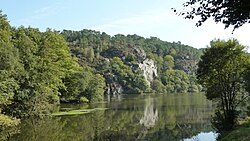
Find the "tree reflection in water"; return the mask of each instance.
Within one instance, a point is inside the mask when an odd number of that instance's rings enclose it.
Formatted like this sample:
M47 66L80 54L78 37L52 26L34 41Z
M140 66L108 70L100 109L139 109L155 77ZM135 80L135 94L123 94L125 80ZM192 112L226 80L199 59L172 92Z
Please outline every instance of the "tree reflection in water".
M96 111L88 114L56 117L50 117L43 119L31 119L21 123L21 133L14 136L11 140L27 141L30 140L43 141L47 140L60 141L107 141L145 140L152 141L177 141L192 137L202 132L208 132L212 131L210 123L210 117L213 112L212 103L206 100L203 94L177 94L173 95L160 95L144 96L142 95L134 97L122 98L122 101L111 100L109 103L93 105L89 108L103 107L107 107L110 109ZM81 105L74 105L74 109L82 109Z

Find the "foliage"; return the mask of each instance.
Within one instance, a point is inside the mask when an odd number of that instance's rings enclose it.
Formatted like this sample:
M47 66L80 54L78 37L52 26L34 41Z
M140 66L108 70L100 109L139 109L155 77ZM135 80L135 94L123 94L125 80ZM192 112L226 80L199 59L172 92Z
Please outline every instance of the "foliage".
M88 67L82 68L78 63L78 58L73 57L67 44L62 36L58 32L48 29L44 32L41 32L37 29L29 27L27 28L23 27L15 28L10 26L5 15L0 14L0 21L1 38L0 45L0 60L1 62L0 67L0 112L9 115L14 115L15 117L38 116L46 115L51 112L56 104L59 104L59 100L78 100L79 102L80 97L88 95L89 101L95 101L102 100L102 97L104 89L104 81L102 76L94 74ZM89 83L93 83L94 81L99 83L91 86ZM94 58L91 50L90 57Z
M118 82L124 87L125 93L141 93L149 88L148 83L146 82L144 77L141 72L138 72L138 71L134 73L130 67L124 64L120 58L116 57L114 57L114 58L110 60L110 68L112 72L113 73L118 76Z
M13 103L9 106L4 108L6 112L20 117L23 116L39 115L49 113L53 108L54 104L58 103L60 94L58 90L62 87L66 87L63 83L62 79L69 75L77 69L78 64L75 58L71 57L69 50L63 38L57 33L49 30L43 33L36 29L21 27L17 29L12 28L12 43L14 47L18 50L18 54L19 58L17 58L22 65L22 71L17 72L19 77L17 80L19 86L18 90L14 92Z
M1 61L0 68L0 140L7 140L11 136L16 133L17 133L17 129L16 126L21 122L17 119L10 116L5 115L3 111L3 109L11 104L15 93L15 91L17 91L19 87L17 79L19 78L17 71L21 71L21 65L18 61L18 50L13 47L10 42L11 32L11 28L8 22L7 21L6 15L3 15L0 10L0 63Z
M188 76L184 71L180 70L166 70L164 74L162 76L162 81L166 88L166 91L170 93L178 93L195 92L201 92L202 90L198 84L197 84L195 76Z
M189 87L188 92L202 92L203 90L202 86L197 82L197 80L196 75L191 75L187 76L189 77Z
M247 71L247 67L250 63L249 58L243 50L244 46L240 45L238 41L234 40L225 41L221 40L215 40L211 42L211 46L206 50L203 56L201 56L201 60L198 64L199 67L197 73L198 79L201 84L206 87L206 95L208 99L215 99L219 102L218 105L218 110L213 120L214 125L219 131L230 130L236 126L237 122L237 117L238 113L236 109L239 104L249 96L249 92L246 91L245 86L246 81L244 77Z
M244 77L246 82L245 84L245 87L247 91L250 92L250 66L247 67L247 69L248 71L246 73ZM249 55L249 54L248 54ZM249 57L250 57L250 56Z
M0 42L2 43L7 42L8 44L10 40L11 28L11 27L7 20L7 17L4 13L3 15L1 9L0 11L0 24L1 22L0 27Z
M110 36L105 33L101 33L97 31L89 30L84 29L80 31L63 30L61 34L65 39L68 43L71 50L74 55L79 58L79 63L83 66L87 65L94 69L95 71L104 75L106 80L106 87L110 86L113 81L108 81L111 79L105 77L107 76L114 75L119 81L118 83L124 87L125 92L139 93L149 89L146 87L145 78L139 73L143 73L138 69L138 64L142 62L144 59L148 58L153 60L157 66L157 69L160 82L166 70L173 69L183 70L187 74L187 76L195 74L197 67L197 63L201 54L202 54L202 50L200 50L184 45L179 42L175 43L176 42L171 43L169 42L163 41L155 37L145 38L141 37L137 35L128 35L126 36L121 34ZM96 57L92 61L88 60L91 58L87 52L92 49ZM195 91L201 87L196 84L192 84L192 89L186 90L187 91ZM113 59L116 57L121 60Z
M0 108L1 114L12 115L16 117L36 116L47 115L53 110L54 106L60 102L80 102L82 97L86 97L89 102L98 102L103 100L104 87L110 86L107 76L113 76L114 80L120 84L123 88L125 93L140 93L150 91L150 86L138 64L143 62L145 59L150 58L156 62L159 73L158 81L154 81L152 86L156 91L165 92L167 83L166 75L165 71L169 70L180 69L176 73L176 78L173 83L174 91L180 91L184 92L188 91L191 84L189 80L189 74L193 74L196 69L194 66L199 59L201 51L193 48L189 46L183 45L179 42L173 43L162 41L156 37L144 38L137 35L124 35L120 34L113 36L93 30L86 30L78 31L64 30L60 32L49 29L42 33L39 29L29 27L27 28L22 26L18 28L9 26L6 15L0 14ZM192 83L192 90L196 92L196 83ZM185 78L185 84L179 81L179 75L180 79ZM187 62L194 65L187 65ZM165 81L163 86L163 80Z
M62 89L60 89L61 94L60 99L61 97L61 101L68 101L79 100L79 99L81 96L86 90L89 84L91 78L93 74L90 68L86 67L84 68L79 68L79 70L75 72L71 75L64 78L63 81L65 85L66 86Z
M104 97L104 91L105 81L103 77L99 74L95 74L90 80L89 85L87 88L85 93L84 96L86 96L89 101L94 102L103 101Z
M11 118L8 116L1 114L0 115L0 140L2 141L7 140L12 136L17 133L18 133L18 129L17 126L20 122L20 120L15 118Z
M168 70L173 68L174 66L174 58L170 55L166 55L163 60L164 61L163 68L164 70Z
M84 97L80 97L80 102L85 103L89 103L89 101L86 97L82 96Z
M154 92L160 93L164 93L166 90L165 86L164 86L160 80L155 79L152 83L152 89L156 91Z
M234 29L241 27L244 23L249 23L250 15L250 8L249 1L247 0L191 0L183 4L185 11L183 12L179 12L178 14L183 16L188 19L192 19L196 16L199 16L200 18L196 25L199 26L209 18L213 18L216 23L220 22L224 24L227 29L230 25L234 26ZM174 11L176 12L175 8ZM186 9L189 8L188 10Z
M224 141L248 141L250 137L250 133L249 135L250 129L250 123L246 123L244 124L239 126L234 130L221 137L221 139L219 140Z

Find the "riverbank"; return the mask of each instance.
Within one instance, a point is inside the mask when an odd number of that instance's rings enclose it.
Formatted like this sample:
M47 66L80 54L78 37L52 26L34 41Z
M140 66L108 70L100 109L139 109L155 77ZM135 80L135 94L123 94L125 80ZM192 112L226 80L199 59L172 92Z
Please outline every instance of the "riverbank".
M234 130L229 133L229 134L224 137L223 137L221 141L249 141L250 139L250 118L248 118L248 122L245 123L241 125Z

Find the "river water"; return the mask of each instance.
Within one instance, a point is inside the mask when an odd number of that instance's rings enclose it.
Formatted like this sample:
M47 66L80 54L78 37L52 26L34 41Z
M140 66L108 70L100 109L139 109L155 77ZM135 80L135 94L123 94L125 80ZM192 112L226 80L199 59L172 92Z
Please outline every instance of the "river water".
M20 133L13 136L10 140L17 141L137 141L135 140L144 141L215 141L216 136L214 133L210 123L210 119L213 112L213 107L211 102L207 100L203 94L170 94L166 95L121 95L115 98L109 98L103 103L89 105L79 105L73 104L61 105L60 110L71 109L96 109L87 114L71 115L54 116L41 119L31 119L23 120L19 128L20 129Z

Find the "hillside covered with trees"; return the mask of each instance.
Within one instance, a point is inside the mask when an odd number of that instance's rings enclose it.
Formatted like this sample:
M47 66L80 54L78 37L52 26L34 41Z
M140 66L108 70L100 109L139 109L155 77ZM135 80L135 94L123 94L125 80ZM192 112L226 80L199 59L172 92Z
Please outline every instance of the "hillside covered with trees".
M136 35L129 35L125 36L120 34L111 36L103 32L101 32L90 30L83 29L85 30L78 31L64 30L60 33L65 39L67 41L73 55L77 57L80 65L84 66L86 65L94 68L95 72L103 75L106 79L106 86L110 84L113 86L121 85L124 93L139 93L147 91L150 92L153 90L157 92L196 92L201 91L201 86L196 84L196 79L194 75L196 71L199 58L202 53L202 51L186 45L181 44L180 42L172 43L161 40L155 37L146 38ZM150 86L148 84L141 75L143 70L140 68L139 64L143 63L145 60L148 61L152 60L157 72L153 79L149 80ZM113 84L114 81L118 83Z
M6 15L0 13L0 111L1 131L6 131L19 122L15 117L19 118L33 116L39 116L46 115L52 112L54 107L61 102L96 102L103 101L104 94L116 95L121 93L128 94L138 94L146 92L166 93L185 92L198 92L202 90L201 86L197 84L195 74L197 67L197 63L203 51L177 42L172 43L161 40L155 37L147 38L141 37L137 35L123 35L119 34L114 36L91 30L72 31L70 30L56 31L49 29L42 33L39 29L28 27L12 27L8 21Z

